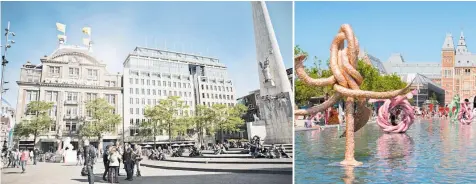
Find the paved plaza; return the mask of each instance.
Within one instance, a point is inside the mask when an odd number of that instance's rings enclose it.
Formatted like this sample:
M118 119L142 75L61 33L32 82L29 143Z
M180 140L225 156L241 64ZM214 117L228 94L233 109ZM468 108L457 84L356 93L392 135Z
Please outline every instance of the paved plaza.
M215 184L228 183L232 184L269 183L277 184L292 183L292 175L270 174L231 173L221 172L208 172L177 170L167 170L158 168L142 167L141 169L142 177L134 177L134 181L128 181L124 180L125 171L121 169L120 183L135 184L161 184L182 184L198 183ZM21 174L21 168L4 168L2 171L1 180L1 184L28 184L32 183L39 184L82 184L87 183L87 177L80 175L81 166L70 165L66 165L62 163L47 163L41 162L36 165L28 165L26 173ZM104 168L102 163L97 163L94 171L96 178L95 183L108 183L102 180L102 173Z

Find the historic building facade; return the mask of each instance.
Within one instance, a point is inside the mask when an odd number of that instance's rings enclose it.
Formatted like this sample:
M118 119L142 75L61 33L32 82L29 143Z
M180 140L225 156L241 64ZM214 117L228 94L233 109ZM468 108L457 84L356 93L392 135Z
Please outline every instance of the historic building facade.
M462 100L465 99L469 99L473 102L475 102L476 88L473 86L476 86L476 54L471 53L467 47L465 38L463 32L461 33L455 49L452 34L447 34L443 45L441 53L442 58L441 62L442 68L442 87L444 88L446 95L445 102L446 104L450 103L454 95L459 94Z
M73 145L77 148L79 126L91 119L86 110L86 103L97 98L105 98L109 103L115 107L115 113L122 115L123 103L122 101L121 74L111 74L106 69L106 65L96 59L88 49L83 47L60 44L59 48L50 55L40 59L40 64L33 64L28 62L21 67L20 79L17 83L19 87L16 111L16 119L19 123L23 120L28 120L32 115L27 112L27 105L32 101L46 101L53 102L54 105L50 113L51 118L53 118L54 122L47 133L40 136L38 139L43 150L49 149L54 146L58 138L65 137L71 137ZM112 133L104 136L104 142L113 141L117 140L122 127L122 121L117 128L117 133ZM20 142L20 144L39 144L32 142L33 138L31 137ZM90 141L97 144L97 140Z
M235 94L233 84L227 73L227 67L217 59L198 55L146 48L140 47L136 47L133 52L129 54L124 63L124 118L126 134L128 136L139 135L139 126L141 122L148 121L144 114L146 106L153 106L158 104L161 99L165 99L169 96L178 96L189 108L180 113L185 116L194 114L195 107L198 103L209 107L215 104L224 104L230 106L236 105ZM158 134L157 140L163 142L169 139L165 129Z

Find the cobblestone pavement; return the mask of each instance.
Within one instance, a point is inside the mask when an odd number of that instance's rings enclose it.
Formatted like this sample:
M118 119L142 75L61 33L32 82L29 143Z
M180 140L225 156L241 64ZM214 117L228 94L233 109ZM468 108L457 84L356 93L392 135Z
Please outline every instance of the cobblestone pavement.
M141 170L142 177L134 177L134 181L128 181L124 180L125 171L121 168L120 183L129 184L202 184L251 184L255 183L268 184L288 184L292 183L292 175L261 174L231 173L202 172L196 171L184 171L157 169L156 168L142 167ZM82 184L87 183L87 177L80 175L81 166L70 165L66 165L62 163L45 163L41 162L36 165L28 165L25 173L21 174L21 168L3 168L1 176L1 184L28 184L32 183L37 184ZM102 163L96 163L94 170L96 183L107 183L102 180L102 174L104 168Z

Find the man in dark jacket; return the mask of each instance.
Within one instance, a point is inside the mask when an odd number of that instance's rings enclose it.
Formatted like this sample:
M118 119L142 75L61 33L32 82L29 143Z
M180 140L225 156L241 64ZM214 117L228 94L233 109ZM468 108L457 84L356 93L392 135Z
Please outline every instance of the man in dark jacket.
M96 158L96 149L94 146L90 145L88 140L85 140L84 143L84 166L86 167L88 174L88 180L89 184L94 184L94 177L93 168Z
M109 169L109 160L108 158L109 150L111 146L112 145L108 145L103 153L103 162L105 170L104 171L103 176L103 180L106 181L107 181L106 177L108 173Z
M126 143L125 146L125 148L123 156L123 160L125 168L127 175L126 181L127 180L132 181L133 179L134 162L133 159L133 151L129 144Z

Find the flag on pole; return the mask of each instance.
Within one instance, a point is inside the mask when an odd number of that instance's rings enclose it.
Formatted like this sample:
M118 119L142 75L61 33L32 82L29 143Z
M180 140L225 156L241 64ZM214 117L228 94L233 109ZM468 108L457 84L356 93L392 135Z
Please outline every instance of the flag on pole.
M83 27L82 30L83 33L89 35L87 36L91 36L91 27Z
M83 38L83 44L87 46L90 46L90 40L87 38Z
M56 23L57 30L61 32L65 33L66 27L66 25L60 23Z

